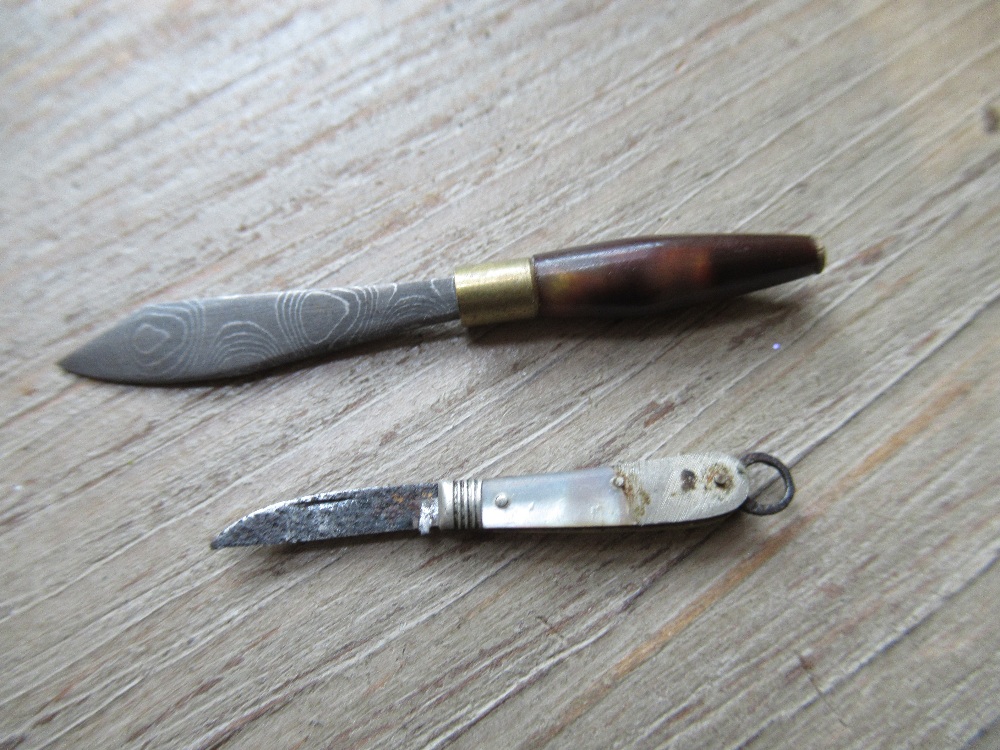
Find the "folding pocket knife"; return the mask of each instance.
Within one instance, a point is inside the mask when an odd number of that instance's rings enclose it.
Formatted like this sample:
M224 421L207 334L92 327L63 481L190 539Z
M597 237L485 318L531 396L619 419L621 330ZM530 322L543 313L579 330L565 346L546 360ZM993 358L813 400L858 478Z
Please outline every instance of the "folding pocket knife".
M212 542L212 548L309 542L405 531L427 534L432 531L597 529L613 527L655 527L701 521L727 516L738 510L763 516L785 509L795 492L790 470L778 459L766 453L750 453L738 458L719 453L696 453L559 473L488 479L445 480L433 483L378 487L319 494L272 505L247 515L224 529ZM759 462L775 468L784 484L784 496L771 504L761 504L752 490L748 467Z

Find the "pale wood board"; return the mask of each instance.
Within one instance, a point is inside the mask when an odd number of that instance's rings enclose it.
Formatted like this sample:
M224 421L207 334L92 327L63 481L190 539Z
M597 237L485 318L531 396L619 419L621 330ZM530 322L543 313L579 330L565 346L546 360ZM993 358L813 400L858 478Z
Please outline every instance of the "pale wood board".
M993 2L535 2L93 2L7 3L0 8L0 552L0 747L990 747L1000 738L1000 512L1000 4ZM87 382L58 370L56 360L144 302L204 295L444 276L464 262L513 257L621 235L699 231L773 231L817 234L829 249L825 273L772 291L652 320L544 322L466 332L450 325L252 380L189 388L152 389ZM208 550L212 535L246 511L311 491L458 476L541 472L686 451L768 449L792 462L800 494L784 514L666 533L408 538L298 550Z

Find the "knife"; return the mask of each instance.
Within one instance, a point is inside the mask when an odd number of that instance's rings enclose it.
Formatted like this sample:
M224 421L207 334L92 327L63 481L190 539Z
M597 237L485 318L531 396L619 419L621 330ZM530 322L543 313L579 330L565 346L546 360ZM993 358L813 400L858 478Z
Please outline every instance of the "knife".
M319 494L272 505L245 516L224 529L211 543L211 548L298 543L407 531L429 534L432 530L525 530L592 529L615 527L656 527L717 519L741 509L755 515L770 515L786 508L796 491L788 467L772 455L754 452L737 458L719 453L696 453L559 473L488 479L446 480L434 483L378 487ZM773 466L784 483L784 495L774 503L761 503L751 491L748 467L757 463Z
M541 317L554 318L586 316L615 317L656 314L669 309L766 288L822 271L826 253L811 237L795 235L730 235L641 236L552 252L522 259L460 267L452 278L329 289L307 289L159 303L145 306L60 361L60 365L70 372L102 380L149 385L188 383L250 374L372 340L395 335L419 326L458 320L468 327Z

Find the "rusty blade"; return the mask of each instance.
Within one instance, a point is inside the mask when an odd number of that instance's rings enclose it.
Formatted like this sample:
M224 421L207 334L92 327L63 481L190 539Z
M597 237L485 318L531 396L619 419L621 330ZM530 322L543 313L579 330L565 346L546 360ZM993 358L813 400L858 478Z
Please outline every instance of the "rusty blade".
M308 496L270 506L245 516L224 529L211 543L211 548L258 545L269 545L316 541L420 529L423 511L425 525L429 523L428 514L437 511L438 483L368 488Z

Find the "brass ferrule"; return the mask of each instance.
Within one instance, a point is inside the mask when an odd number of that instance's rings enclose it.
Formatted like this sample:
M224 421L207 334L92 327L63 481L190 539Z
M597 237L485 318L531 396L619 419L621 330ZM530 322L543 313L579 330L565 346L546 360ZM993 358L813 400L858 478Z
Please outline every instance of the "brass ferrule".
M539 300L532 259L528 258L461 267L456 270L454 279L461 322L467 326L473 326L533 318L537 316L539 309Z

